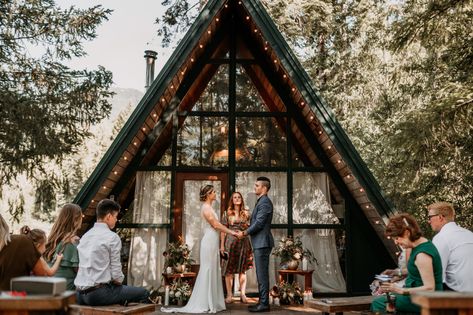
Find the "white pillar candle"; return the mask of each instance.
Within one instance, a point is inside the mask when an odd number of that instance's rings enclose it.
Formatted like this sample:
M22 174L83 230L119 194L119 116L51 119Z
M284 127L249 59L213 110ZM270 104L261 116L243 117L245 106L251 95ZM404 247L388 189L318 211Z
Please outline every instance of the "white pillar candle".
M165 298L164 305L167 306L169 305L169 300L170 290L169 286L166 286L165 289Z
M308 269L308 259L305 257L303 257L302 262L302 269L303 271L307 271Z
M275 297L273 301L274 301L274 305L279 306L280 304L279 298Z

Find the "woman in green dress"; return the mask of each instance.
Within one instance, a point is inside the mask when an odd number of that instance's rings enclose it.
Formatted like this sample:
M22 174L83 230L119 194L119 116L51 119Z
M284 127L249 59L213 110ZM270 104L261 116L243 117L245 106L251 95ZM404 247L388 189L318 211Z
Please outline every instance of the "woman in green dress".
M45 259L50 263L54 262L57 255L62 253L63 257L59 268L54 276L66 278L67 284L67 290L75 290L74 282L79 266L79 258L77 248L78 239L77 232L82 223L82 211L79 205L73 204L66 204L61 210L57 219L53 226L46 245L46 250L44 254Z
M392 238L396 244L406 249L410 248L412 249L407 266L408 273L404 287L400 288L393 283L383 283L380 288L385 292L393 293L396 297L395 301L396 311L400 312L419 313L421 309L411 301L410 295L412 292L425 291L441 291L443 287L442 284L442 269L440 256L436 248L431 241L422 236L422 233L416 220L409 214L403 213L392 217L387 225L385 234L388 238ZM374 299L371 306L372 312L385 312L387 299L385 294Z

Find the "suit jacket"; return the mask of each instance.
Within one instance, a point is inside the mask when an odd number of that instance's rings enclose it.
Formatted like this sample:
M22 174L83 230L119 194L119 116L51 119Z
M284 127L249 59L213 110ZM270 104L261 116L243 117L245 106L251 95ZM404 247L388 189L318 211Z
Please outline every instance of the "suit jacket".
M255 249L262 248L270 248L274 247L274 242L270 227L273 215L273 205L271 201L267 195L262 195L258 200L252 213L251 218L250 225L246 232L251 236L252 247Z

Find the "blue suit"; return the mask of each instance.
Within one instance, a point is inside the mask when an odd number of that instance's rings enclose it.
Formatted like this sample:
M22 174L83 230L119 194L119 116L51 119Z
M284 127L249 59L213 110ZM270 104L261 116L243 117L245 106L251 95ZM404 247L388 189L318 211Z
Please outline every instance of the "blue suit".
M253 249L260 299L259 304L267 306L269 305L269 259L271 251L274 246L274 242L270 227L273 215L273 204L267 195L263 195L258 200L252 213L249 229L247 229L247 234L251 236L251 240Z

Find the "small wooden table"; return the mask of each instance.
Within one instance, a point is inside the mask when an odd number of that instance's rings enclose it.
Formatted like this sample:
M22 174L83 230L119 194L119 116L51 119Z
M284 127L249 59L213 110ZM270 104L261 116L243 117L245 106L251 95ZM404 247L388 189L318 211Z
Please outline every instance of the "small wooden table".
M428 292L423 292L413 293L411 298L412 302L421 306L421 315L440 315L438 314L446 315L450 314L467 315L473 315L473 293L464 293L449 291L432 291Z
M68 291L56 296L48 295L30 295L23 297L18 297L4 296L0 297L0 315L17 315L21 314L24 315L33 312L36 314L43 312L50 314L52 313L65 314L71 304L75 303L76 299L75 291Z
M183 273L171 273L173 274L162 273L162 275L164 279L164 284L167 285L171 284L174 279L189 279L189 283L192 287L193 286L197 273L193 272L187 272Z
M341 315L345 312L358 311L369 310L372 301L374 297L372 296L357 296L353 297L327 298L312 300L304 302L307 306L315 309L321 311L323 315L327 315L330 313L334 313L337 315Z
M285 276L287 282L287 278L291 275L300 275L304 276L304 291L311 291L312 293L312 274L315 270L306 270L308 271L300 270L278 270L279 278L279 282L280 284L283 280L283 276Z

